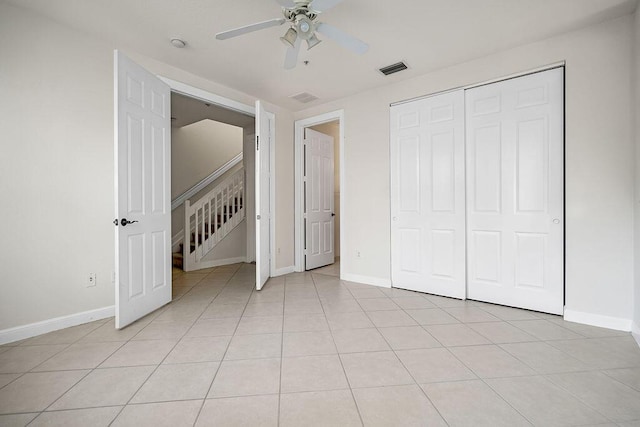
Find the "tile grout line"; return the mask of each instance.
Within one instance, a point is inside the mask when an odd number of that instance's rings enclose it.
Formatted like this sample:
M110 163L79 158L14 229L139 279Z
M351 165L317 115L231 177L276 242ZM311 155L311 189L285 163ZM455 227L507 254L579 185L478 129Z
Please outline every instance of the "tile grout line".
M365 310L365 315L369 318L379 334L380 334L387 344L399 362L403 367L408 374L412 379L422 394L427 400L443 421L448 427L450 424L435 404L429 397L426 392L418 382L414 376L399 356L387 338L380 331L378 326L373 322ZM441 348L445 348L439 340L420 325L416 325L423 330L437 342L441 347ZM403 313L404 313L417 323L404 308L400 307Z
M278 394L277 417L277 425L280 426L281 422L281 416L282 394L282 375L284 355L284 332L285 315L286 293L286 275L283 281L283 295L282 318L281 345L280 362L279 383Z
M241 321L245 312L250 299L250 296L245 304L242 312L234 330L233 334L230 339L222 356L218 366L209 386L204 396L202 403L196 416L194 420L193 426L195 426L199 420L201 414L205 404L206 404L207 398L211 390L224 361L227 353L235 336ZM220 293L212 300L208 307L212 304L222 291L228 287L233 279L241 268L240 266L236 271L230 278L222 289Z
M344 364L334 337L333 331L329 325L329 333L332 339L334 347L336 348L336 354L341 366L343 374L347 383L348 387L362 426L366 425L365 424L359 406L355 397L351 383L344 367ZM320 296L315 281L312 273L311 272L311 277L314 288L317 295L320 300ZM326 322L326 313L321 301L320 301L320 305L322 309ZM349 293L351 291L348 289Z
M37 411L38 413L27 425L31 424L45 412L50 407L54 404L80 382L89 375L95 370L97 366L96 367L88 369L88 372L82 376L74 383L68 388L57 398L43 409L41 411ZM19 377L13 380L14 381L29 373L41 373L42 371L32 371L54 357L62 353L78 342L83 338L88 335L95 330L102 326L102 324L100 324L83 335L68 345L63 349L60 352L56 353L31 369ZM104 359L103 358L103 362L122 346L122 345L117 348ZM60 370L58 371L43 371L45 372L67 372L64 370ZM86 370L84 369L76 369L79 371ZM97 365L99 366L102 361Z
M121 409L118 413L109 424L110 427L118 418L122 413L127 406L131 404L131 401L153 375L158 369L166 359L176 347L181 340L181 338L185 336L189 329L175 342L174 346L173 346L156 366L155 368L147 377L130 397L125 405L123 405ZM132 341L137 334L127 341L128 342ZM145 329L146 328L142 328L138 333ZM154 320L158 317L155 315ZM195 284L200 282L204 277L200 281Z

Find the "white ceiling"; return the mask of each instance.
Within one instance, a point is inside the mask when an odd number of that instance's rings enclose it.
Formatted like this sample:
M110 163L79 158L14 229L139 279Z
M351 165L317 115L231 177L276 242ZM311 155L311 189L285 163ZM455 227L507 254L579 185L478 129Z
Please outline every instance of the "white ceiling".
M222 107L176 93L172 93L171 98L171 105L172 127L179 128L207 119L243 128L255 129L255 117Z
M307 66L300 63L296 69L287 71L282 68L286 47L278 40L288 27L284 25L224 41L213 38L217 32L281 16L280 6L273 0L7 0L12 4L34 10L64 24L104 39L116 47L132 50L294 111L396 81L407 79L434 70L601 21L631 13L637 5L637 0L348 0L321 15L321 19L369 43L370 51L360 56L345 50L330 40L325 40L311 51L302 50L299 61L311 61ZM405 60L411 69L389 77L382 76L376 69L400 60ZM287 97L301 92L308 92L321 98L311 104L302 104ZM186 49L175 49L168 40L176 35L189 43Z

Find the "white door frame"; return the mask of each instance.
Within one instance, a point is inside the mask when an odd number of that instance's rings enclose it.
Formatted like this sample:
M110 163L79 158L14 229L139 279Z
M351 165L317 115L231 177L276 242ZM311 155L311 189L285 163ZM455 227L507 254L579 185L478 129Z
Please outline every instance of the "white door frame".
M312 117L295 121L294 159L295 163L294 176L295 211L294 244L294 256L295 260L294 271L300 272L305 271L304 258L304 245L305 241L304 224L304 193L303 178L304 152L303 148L304 140L304 129L310 127L337 120L339 121L339 151L340 189L340 257L344 252L344 229L342 226L345 210L345 205L344 203L346 190L345 186L344 137L344 110L338 110L326 113ZM343 273L343 264L340 262L340 276L342 279Z
M172 79L157 75L158 78L168 84L172 92L198 99L231 110L251 115L255 118L256 115L255 106L249 105L206 91ZM275 238L275 221L273 220L275 216L275 179L270 179L270 213L272 220L270 226L270 232L272 237L270 240L270 252L271 256L270 269L272 275L275 270ZM272 126L270 135L272 143L270 149L270 168L272 175L275 170L275 115L272 113L267 113L270 120L274 121ZM256 218L246 218L245 221L254 220ZM166 190L170 193L170 187ZM170 199L170 194L167 195Z

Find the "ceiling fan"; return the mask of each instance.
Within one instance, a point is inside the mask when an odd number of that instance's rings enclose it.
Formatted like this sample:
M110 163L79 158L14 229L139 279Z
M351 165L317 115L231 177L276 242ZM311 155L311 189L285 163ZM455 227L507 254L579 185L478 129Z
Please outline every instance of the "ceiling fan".
M288 47L284 64L284 69L291 69L295 68L302 40L306 41L309 50L322 42L317 36L316 32L321 34L333 40L342 46L358 54L363 54L370 48L366 43L328 24L317 21L318 15L340 3L344 0L275 0L282 8L283 17L257 23L230 30L216 34L216 39L224 40L252 32L281 25L288 21L290 27L280 39Z

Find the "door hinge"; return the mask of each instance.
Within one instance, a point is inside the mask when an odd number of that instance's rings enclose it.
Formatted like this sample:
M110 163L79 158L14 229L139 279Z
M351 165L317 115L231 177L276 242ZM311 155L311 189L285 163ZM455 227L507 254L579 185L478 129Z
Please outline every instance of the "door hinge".
M259 151L259 136L256 136L256 151Z

